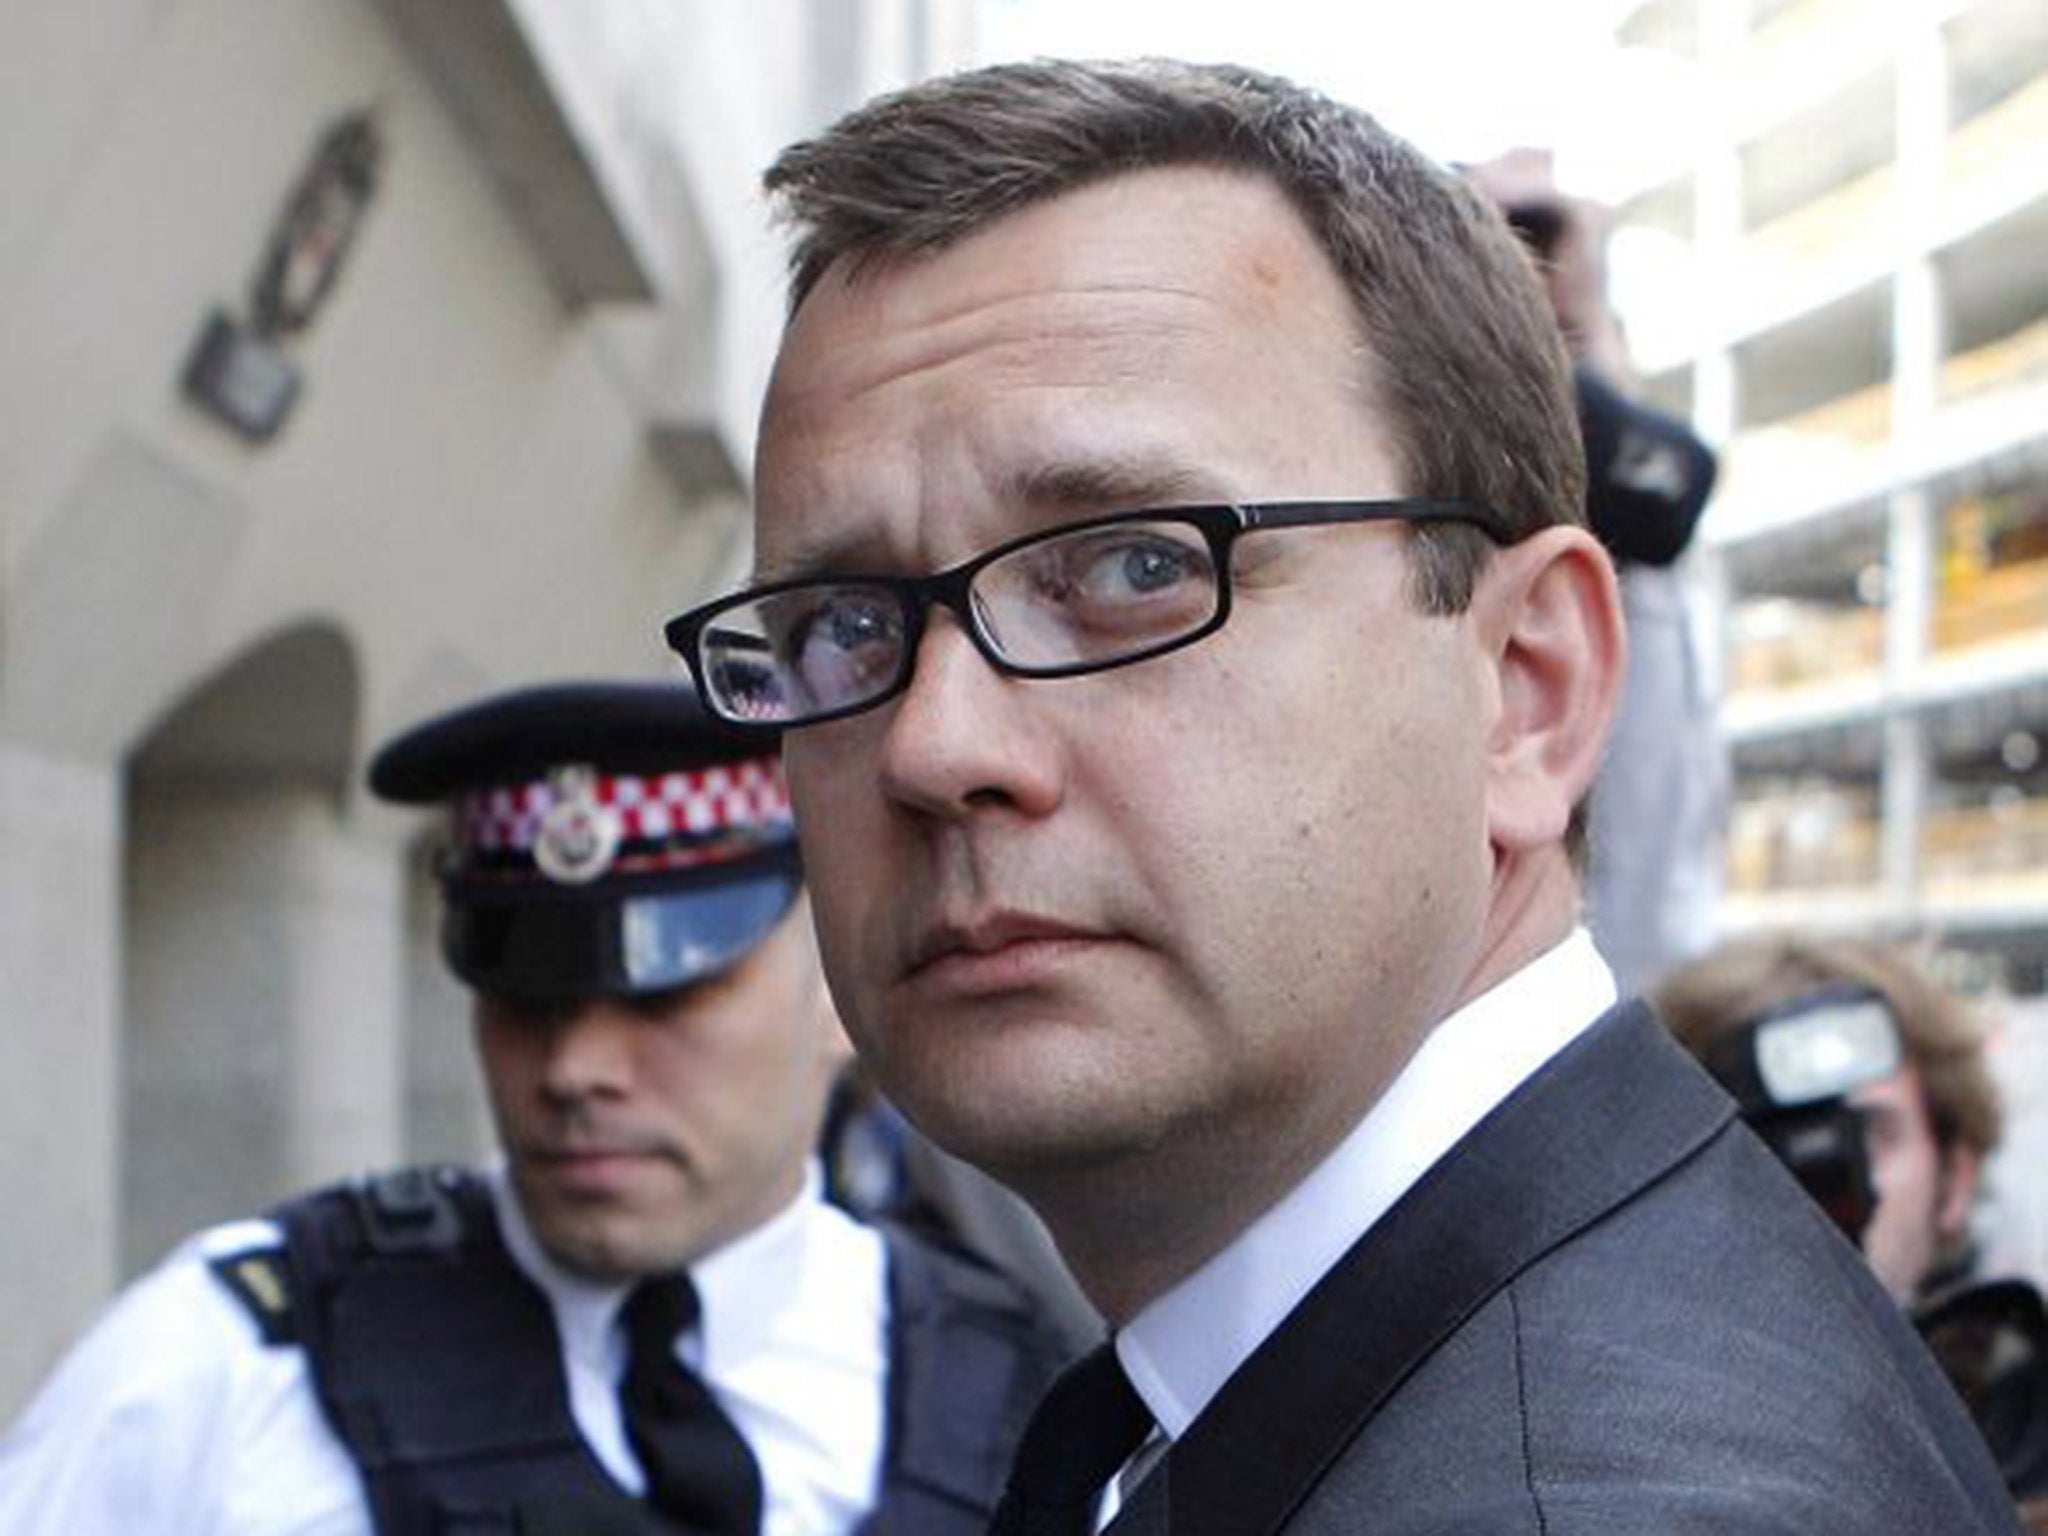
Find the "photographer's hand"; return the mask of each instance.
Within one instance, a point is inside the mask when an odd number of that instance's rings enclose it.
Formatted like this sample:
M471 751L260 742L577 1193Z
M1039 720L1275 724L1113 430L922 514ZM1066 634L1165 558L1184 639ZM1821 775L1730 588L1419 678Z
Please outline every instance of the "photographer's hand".
M1548 151L1522 148L1465 169L1470 183L1498 206L1529 244L1543 277L1554 314L1572 357L1618 391L1632 394L1634 380L1621 327L1608 301L1605 253L1610 221L1609 211L1598 203L1564 194L1557 188Z

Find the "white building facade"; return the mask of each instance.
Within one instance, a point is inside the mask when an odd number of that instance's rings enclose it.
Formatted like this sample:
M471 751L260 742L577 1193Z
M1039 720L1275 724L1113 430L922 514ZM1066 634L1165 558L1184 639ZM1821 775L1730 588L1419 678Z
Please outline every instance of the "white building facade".
M2010 1124L1987 1257L1992 1267L2048 1275L2048 1211L2029 1172L2048 1151L2048 152L2048 7L2035 0L1648 0L1626 16L1620 39L1688 62L1699 112L1679 164L1622 206L1617 247L1648 234L1675 254L1683 282L1632 327L1650 392L1722 448L1723 478L1703 528L1702 584L1727 667L1723 724L1734 780L1722 925L1729 933L1790 924L1940 944L1954 985L1985 994L2003 1025L1992 1056L2005 1088Z
M94 0L11 10L0 98L0 719L0 1257L0 1419L6 1419L111 1290L195 1224L250 1211L308 1183L413 1157L469 1154L487 1143L460 996L437 966L423 822L370 802L360 783L367 756L395 731L486 691L552 678L665 674L658 624L745 569L752 421L780 318L782 258L755 189L774 151L879 88L967 57L968 7L924 0ZM216 322L240 339L208 389L188 383L200 340Z

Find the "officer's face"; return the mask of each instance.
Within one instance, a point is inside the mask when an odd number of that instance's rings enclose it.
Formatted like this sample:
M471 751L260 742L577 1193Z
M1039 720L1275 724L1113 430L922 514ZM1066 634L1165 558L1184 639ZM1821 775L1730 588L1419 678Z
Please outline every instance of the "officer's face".
M1128 1201L1267 1199L1351 1124L1480 964L1491 862L1486 758L1501 685L1474 616L1425 617L1408 601L1403 529L1384 525L1251 535L1239 546L1229 624L1190 649L1087 678L1027 681L996 674L947 615L934 615L906 693L864 714L791 731L783 743L828 970L848 1029L884 1089L938 1141L1045 1202L1057 1190ZM762 427L757 524L760 575L934 571L1024 532L1093 514L1180 502L1393 495L1403 490L1380 414L1363 395L1360 326L1335 274L1284 197L1261 181L1203 167L1117 177L1017 213L937 255L825 278L792 322Z
M799 1192L805 1160L815 1142L830 1081L846 1050L825 998L805 911L801 902L764 943L726 975L683 991L548 1009L481 995L476 1004L477 1041L497 1125L521 1201L543 1246L565 1267L601 1279L621 1279L683 1265L765 1221Z

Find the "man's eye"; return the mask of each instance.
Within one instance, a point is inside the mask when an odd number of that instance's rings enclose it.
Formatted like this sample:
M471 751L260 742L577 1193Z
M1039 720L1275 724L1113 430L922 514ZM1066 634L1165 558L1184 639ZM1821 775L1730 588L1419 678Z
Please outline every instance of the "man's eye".
M810 639L815 642L821 640L843 650L856 650L866 646L893 640L897 626L893 612L871 603L842 603L829 608L813 623Z
M1882 1107L1857 1106L1854 1110L1867 1146L1872 1150L1888 1147L1900 1136L1896 1117Z
M1146 544L1123 551L1110 562L1112 569L1107 573L1112 581L1139 593L1149 593L1167 588L1191 575L1187 552L1178 548Z
M1076 550L1066 564L1074 594L1094 601L1113 601L1146 597L1169 592L1190 582L1208 582L1207 550L1158 536L1094 541L1088 549Z
M792 658L798 667L806 670L822 666L844 665L847 660L885 650L892 654L900 641L901 620L891 605L862 600L829 602L814 610L797 629L792 642Z
M844 591L828 596L807 611L792 626L782 644L783 666L794 687L812 706L835 707L866 696L888 685L901 661L904 642L904 613L888 595Z
M490 1024L501 1030L525 1033L550 1031L567 1022L576 1011L572 1004L543 1002L489 994L481 999L481 1005Z
M768 626L774 651L784 666L800 666L822 654L852 652L893 640L901 624L892 606L864 596L844 593L809 595L804 600L787 593L769 617Z

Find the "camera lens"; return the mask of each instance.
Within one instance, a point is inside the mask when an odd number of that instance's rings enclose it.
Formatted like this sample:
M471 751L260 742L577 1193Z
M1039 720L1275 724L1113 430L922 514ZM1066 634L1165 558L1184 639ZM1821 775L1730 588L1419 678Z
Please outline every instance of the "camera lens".
M1510 226L1538 257L1547 258L1552 254L1563 231L1564 219L1561 210L1550 204L1533 203L1513 206L1506 210L1506 217Z

